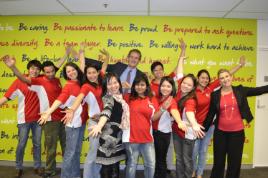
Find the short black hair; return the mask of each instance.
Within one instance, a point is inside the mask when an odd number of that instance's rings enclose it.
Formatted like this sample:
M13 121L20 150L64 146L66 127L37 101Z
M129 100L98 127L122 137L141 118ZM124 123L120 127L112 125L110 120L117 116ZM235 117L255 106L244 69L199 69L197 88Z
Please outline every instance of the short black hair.
M198 71L197 77L199 78L202 74L203 73L207 74L209 79L209 84L211 80L211 78L209 73L206 69L202 69Z
M158 61L156 61L152 63L151 66L151 72L153 72L155 68L159 65L164 69L164 67L162 63Z
M32 60L27 63L27 67L28 71L32 66L39 68L40 71L42 68L42 63L41 65L40 61L36 60Z
M58 68L56 67L52 61L44 61L42 64L42 70L43 72L45 67L53 66L56 72Z

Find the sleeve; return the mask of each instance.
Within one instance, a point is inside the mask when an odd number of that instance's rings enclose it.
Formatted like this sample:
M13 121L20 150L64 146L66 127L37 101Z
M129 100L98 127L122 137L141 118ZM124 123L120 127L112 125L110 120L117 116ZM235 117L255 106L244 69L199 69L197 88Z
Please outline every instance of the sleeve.
M114 104L114 100L112 96L108 95L105 95L102 99L104 107L100 115L101 118L103 116L106 117L108 120L111 116Z
M170 111L174 109L178 110L178 107L176 102L175 99L173 99L171 104L169 108L168 109L169 112L172 112Z
M185 112L195 112L196 110L197 103L196 102L194 99L188 99L185 103L184 109L185 107Z
M203 125L205 128L206 133L209 129L209 128L212 124L214 117L215 116L217 111L216 104L217 99L214 91L211 95L209 107L209 109L206 119L204 121Z
M70 91L67 83L62 90L60 95L58 96L57 100L61 101L62 105L63 104L66 102L70 95Z
M18 79L16 79L11 85L8 89L4 96L9 100L13 100L17 95L18 94L14 91L16 91L18 87Z
M268 93L268 85L257 87L245 87L241 85L239 86L243 88L243 92L244 92L246 96L256 96L261 95L267 93Z
M83 85L80 90L80 93L83 93L85 96L89 93L90 89L88 84L87 83Z
M221 86L220 85L219 79L217 79L215 80L209 84L209 87L212 91Z

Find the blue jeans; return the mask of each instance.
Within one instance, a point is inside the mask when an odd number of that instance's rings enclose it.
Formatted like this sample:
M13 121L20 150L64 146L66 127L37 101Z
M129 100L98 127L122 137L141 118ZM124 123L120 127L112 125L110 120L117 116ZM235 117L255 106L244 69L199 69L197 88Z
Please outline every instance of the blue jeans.
M206 164L206 157L208 146L210 142L210 140L213 134L215 126L213 124L206 133L205 137L201 139L197 139L195 142L195 144L193 154L193 171L194 171L196 176L202 176L203 174L204 169Z
M89 139L90 145L86 159L84 165L83 177L86 178L100 178L100 172L101 166L100 164L96 164L95 162L97 154L97 150L99 146L99 137L90 137ZM89 122L89 127L93 125L96 125L97 123L91 120Z
M32 131L32 138L33 150L34 168L40 168L41 166L41 128L37 122L31 122L29 123L18 124L17 126L18 128L18 143L16 151L16 169L22 169L23 167L23 161L24 153L28 138L30 130Z
M142 156L144 161L144 177L147 178L152 178L154 177L155 169L155 152L154 143L139 143L141 144L135 143L125 143L125 147L127 155L128 160L127 158L126 173L126 177L129 178L135 178L136 172L136 168L139 155L141 153Z
M193 164L192 157L194 146L195 140L192 140L184 138L179 137L176 133L173 133L173 140L176 157L176 178L191 178L193 171Z
M61 178L70 178L79 177L81 176L80 171L80 156L82 145L83 138L84 134L85 125L82 126L77 128L65 127L66 137L66 146L64 155L63 160L61 174Z

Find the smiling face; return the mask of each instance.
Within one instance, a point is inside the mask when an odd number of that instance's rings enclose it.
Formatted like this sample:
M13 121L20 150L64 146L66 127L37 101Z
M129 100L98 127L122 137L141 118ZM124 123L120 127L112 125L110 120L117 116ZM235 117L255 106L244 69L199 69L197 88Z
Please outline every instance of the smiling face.
M204 72L202 72L200 76L198 78L198 85L203 88L207 87L209 83L209 76Z
M40 68L36 66L32 65L29 69L28 71L29 77L37 77L40 73Z
M111 95L115 94L119 94L120 92L119 93L120 85L117 79L115 78L117 77L111 77L107 84L107 89L108 93L113 94Z
M164 71L162 66L161 65L157 65L153 70L153 72L152 72L155 78L155 79L159 79L160 80L164 75Z
M47 66L43 68L44 72L44 74L48 79L52 79L55 78L55 73L56 75L55 68L54 66Z
M68 79L71 80L77 80L78 74L77 70L73 67L71 66L66 66L66 74Z
M98 83L98 78L99 72L93 67L88 67L86 72L86 76L88 80L89 81L94 83Z
M145 93L147 86L145 81L141 81L135 85L135 91L136 91L138 95L142 97L143 96L145 96Z
M193 79L189 77L185 77L182 82L181 85L181 92L185 94L189 93L190 92L194 89L194 83Z
M128 57L128 66L132 68L136 68L140 60L140 56L141 58L140 54L134 51L130 53Z
M171 95L172 89L172 84L165 80L166 81L163 81L162 85L160 87L160 91L163 97L166 97Z
M224 72L219 73L219 75L218 75L220 83L222 87L231 87L232 85L232 76L228 71L224 71Z

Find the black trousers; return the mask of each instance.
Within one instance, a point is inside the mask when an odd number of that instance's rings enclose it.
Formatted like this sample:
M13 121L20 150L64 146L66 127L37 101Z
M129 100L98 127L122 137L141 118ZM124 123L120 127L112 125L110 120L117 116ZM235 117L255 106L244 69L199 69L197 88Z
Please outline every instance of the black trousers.
M120 167L119 167L120 162L115 163L110 165L102 165L101 172L100 170L101 178L119 178L120 171Z
M154 131L153 134L154 138L155 152L156 159L155 172L154 178L166 178L167 168L167 166L166 159L169 146L171 137L171 133L164 133L160 131Z
M214 156L214 161L212 171L210 178L223 178L224 174L226 158L227 156L227 165L226 178L239 178L242 158L243 149L245 138L244 130L233 132L228 132L222 131L218 129L215 129L214 133L213 144L214 148L213 152Z

